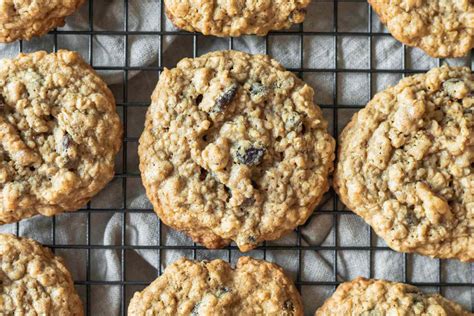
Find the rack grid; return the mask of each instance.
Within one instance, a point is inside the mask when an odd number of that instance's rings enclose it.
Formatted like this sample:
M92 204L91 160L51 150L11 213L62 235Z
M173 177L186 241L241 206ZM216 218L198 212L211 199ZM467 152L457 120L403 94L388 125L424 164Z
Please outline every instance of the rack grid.
M129 171L128 160L130 156L130 147L138 142L138 137L128 135L129 121L127 116L129 110L135 108L146 108L150 102L137 102L129 99L129 73L143 71L160 73L167 62L163 52L165 36L187 37L192 40L192 50L188 57L199 56L199 45L202 35L175 30L166 30L164 8L162 0L145 0L158 2L159 11L156 18L161 20L159 30L129 31L130 17L129 7L131 2L140 0L114 0L123 2L123 30L95 30L94 25L94 17L105 12L95 12L94 0L90 0L84 4L88 11L88 30L75 30L57 29L48 33L53 39L52 51L56 51L60 48L58 44L58 36L88 36L88 61L97 70L122 72L123 82L117 93L122 95L118 99L117 105L122 114L124 136L121 154L121 164L114 180L120 182L122 194L122 207L107 208L94 206L89 202L85 208L78 211L86 217L85 244L68 244L57 242L56 238L57 216L51 218L50 243L45 243L55 251L69 250L79 255L86 252L86 267L85 278L75 279L75 284L83 289L82 298L87 315L92 315L91 305L96 297L92 293L95 286L115 286L119 288L120 304L120 314L125 316L130 296L126 293L128 288L145 288L151 281L135 280L127 278L127 251L146 250L156 252L158 269L156 276L162 274L162 252L168 250L188 250L191 258L197 258L197 252L206 248L196 244L186 245L166 245L162 238L163 224L159 224L160 237L157 245L132 245L127 243L127 214L140 213L153 213L152 208L131 208L127 202L127 181L140 180L139 172ZM272 32L264 38L266 52L270 51L270 40L278 41L279 36L296 36L299 40L299 66L288 68L302 78L320 73L329 74L332 79L332 102L319 104L325 112L326 118L332 120L332 133L336 137L343 126L340 122L340 111L345 109L356 111L365 105L344 104L339 99L340 74L350 73L367 75L368 79L368 94L371 98L376 91L373 82L373 77L378 74L396 74L401 76L428 71L425 69L414 69L409 67L407 61L407 47L402 45L402 67L398 69L384 69L376 67L373 62L374 50L373 39L391 37L386 31L374 31L373 23L376 18L370 6L364 0L336 0L332 1L314 1L332 6L333 13L331 30L323 31L306 31L304 23L289 30ZM352 214L339 201L335 193L331 190L312 216L328 215L332 218L333 231L331 245L312 245L301 233L302 227L296 230L296 241L294 245L278 245L265 243L257 249L263 253L263 258L267 258L267 251L284 251L291 250L297 252L298 260L295 282L300 291L306 287L329 287L333 289L342 281L338 274L338 253L349 251L357 251L368 252L369 266L368 277L374 277L373 263L376 251L392 251L387 247L376 244L375 235L368 225L364 225L369 237L369 246L349 246L340 244L338 230L341 216ZM331 38L334 52L333 61L334 67L321 69L304 67L304 43L307 36L323 36ZM359 69L339 67L340 37L352 37L366 38L368 42L369 67ZM91 218L95 213L119 213L121 217L121 236L119 245L109 245L97 244L92 241L91 234L95 227ZM124 65L102 66L95 66L94 41L95 36L120 36L124 38L124 51L125 61ZM107 280L96 280L91 277L91 251L110 250L119 253L121 264L119 279L115 281ZM332 254L332 275L330 281L307 281L302 278L302 272L304 268L303 257L305 251L328 252ZM132 66L130 62L129 41L131 36L156 36L159 40L157 66L146 65ZM471 282L451 282L444 279L442 271L445 260L438 260L437 282L410 282L408 274L408 265L413 255L403 253L403 277L401 281L424 287L433 287L442 294L446 287L459 287L468 291L471 298L471 311L474 298L474 288L472 276L474 266L470 264ZM348 3L358 3L366 6L367 20L367 31L340 31L338 17L340 6ZM233 251L239 250L234 245L223 249L227 252L227 259L231 261ZM226 40L228 49L233 49L235 45L233 37ZM21 234L21 222L14 225L17 236ZM19 42L19 51L24 52L24 42ZM468 60L472 70L474 58ZM436 64L441 65L444 60L438 60ZM318 18L308 15L307 19Z

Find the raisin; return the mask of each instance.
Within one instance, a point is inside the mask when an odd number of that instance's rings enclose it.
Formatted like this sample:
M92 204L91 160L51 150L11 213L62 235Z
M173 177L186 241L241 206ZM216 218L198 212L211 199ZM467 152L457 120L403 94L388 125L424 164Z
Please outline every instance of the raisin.
M224 189L227 194L227 200L225 201L229 202L232 197L232 191L228 186L224 185Z
M77 168L79 164L79 160L75 159L73 160L67 160L63 167L67 168L70 171L75 171Z
M227 105L230 104L236 95L238 90L238 86L237 84L233 84L228 88L216 99L214 107L212 108L212 112L222 112Z
M251 182L251 186L252 185L254 189L259 189L259 187L258 183L254 180L252 178Z
M237 149L235 157L238 163L243 164L250 166L254 166L259 165L262 161L265 152L265 148L259 148L251 146L239 146L239 148Z
M76 151L74 150L69 150L74 144L73 138L68 134L66 133L62 138L60 142L60 146L59 150L61 151L61 156L65 159L63 165L63 166L71 171L74 171L77 167L78 166L80 161L78 160Z
M195 102L196 102L196 105L198 105L202 102L203 98L203 95L201 94L199 95L198 95Z
M417 217L415 213L412 211L411 211L407 214L406 219L406 220L409 225L418 225L420 221Z
M248 198L244 199L244 200L240 206L241 207L249 207L253 205L256 201L255 198L251 197L253 198Z
M202 168L200 168L199 180L202 181L204 181L206 178L208 174L208 171L206 169Z

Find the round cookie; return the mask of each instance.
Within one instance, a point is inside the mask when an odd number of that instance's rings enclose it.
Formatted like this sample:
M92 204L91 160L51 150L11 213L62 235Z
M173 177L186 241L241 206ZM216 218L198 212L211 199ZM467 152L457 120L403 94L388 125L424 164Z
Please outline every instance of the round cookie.
M64 265L63 260L55 255L48 249L31 239L21 238L8 234L0 234L0 280L1 284L0 291L0 314L6 315L83 315L82 303L76 292L71 275Z
M266 55L252 55L235 51L223 51L211 53L194 59L183 59L174 70L165 69L152 96L152 103L147 113L144 131L139 143L140 168L143 184L156 212L165 224L186 232L196 241L209 248L223 247L234 240L241 251L250 251L261 241L276 239L305 222L328 189L328 176L333 167L335 142L327 132L327 124L318 108L313 102L313 89Z
M444 66L428 72L403 79L395 86L377 94L364 109L358 112L344 130L340 138L339 159L335 175L335 188L344 204L361 216L390 247L398 251L413 252L439 258L454 258L471 262L474 258L474 173L472 168L474 160L474 94L474 80L469 68L451 68Z
M448 300L438 294L425 294L415 286L402 283L397 283L383 280L365 279L360 277L350 282L346 282L340 285L332 296L314 313L317 316L372 315L436 315L467 316L472 314L466 311L458 304Z
M200 32L206 35L211 35L223 37L228 36L235 36L254 34L262 36L266 35L269 31L289 28L294 24L303 23L306 12L306 7L310 4L310 0L245 0L227 1L205 0L165 0L166 9L165 10L168 17L177 27L192 32Z
M265 261L253 259L249 257L240 257L235 269L223 260L204 261L200 262L189 260L184 258L177 261L167 268L162 275L141 292L136 292L130 302L127 314L133 316L144 315L282 315L303 316L303 308L300 296L293 283L279 266Z
M28 40L35 36L39 36L45 34L50 30L56 27L65 25L65 18L74 13L85 0L6 0L0 2L0 42L11 42L20 39L24 39Z
M392 35L398 40L406 45L419 47L432 57L461 57L467 55L474 46L474 2L471 0L450 1L442 0L369 0L368 1L379 16L381 21L385 24Z
M50 216L60 212L76 210L82 206L112 179L114 172L114 158L120 147L122 129L112 93L92 69L76 52L62 51L55 53L38 52L30 54L21 54L13 59L4 59L0 61L0 224L10 223L38 214Z

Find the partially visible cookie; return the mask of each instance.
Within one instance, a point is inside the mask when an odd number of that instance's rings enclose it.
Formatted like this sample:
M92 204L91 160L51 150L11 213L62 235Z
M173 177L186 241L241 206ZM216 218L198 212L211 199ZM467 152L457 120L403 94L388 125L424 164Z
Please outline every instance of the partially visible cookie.
M394 37L406 45L419 47L432 57L461 57L467 55L474 46L474 2L471 0L460 0L456 1L436 0L368 0L383 22Z
M39 52L28 54L21 54L13 59L4 59L0 61L0 224L13 222L39 214L50 216L65 211L72 211L81 207L110 181L114 174L114 160L121 144L122 127L116 109L114 97L106 85L78 53L62 50L56 53Z
M421 74L402 79L397 85L375 95L365 108L358 112L344 130L340 138L339 160L335 174L335 188L344 204L366 220L390 247L398 251L413 252L440 258L455 258L465 261L474 261L474 81L470 69L443 66Z
M306 12L306 8L309 4L311 0L244 0L228 1L206 0L165 0L166 9L166 13L169 19L179 28L192 32L200 32L206 35L211 35L223 37L228 36L235 36L254 34L262 36L267 34L270 30L278 30L288 28L294 24L303 23Z
M327 125L318 106L313 103L313 89L266 55L252 55L235 51L223 51L210 53L194 59L183 59L174 70L165 69L152 96L152 102L146 117L145 127L139 143L140 171L147 194L160 218L167 225L186 232L196 241L210 248L224 247L234 240L242 251L249 251L263 241L276 239L305 222L328 189L328 177L333 167L335 143L327 131Z
M45 34L50 30L56 27L65 25L65 18L74 13L85 0L6 0L0 2L0 42L11 42L20 39L24 39L28 40L35 36L39 36Z
M253 259L249 257L240 257L235 269L222 260L196 262L183 258L166 268L163 274L141 292L136 292L130 302L127 313L132 316L145 315L280 315L289 315L296 316L303 315L303 309L300 296L293 283L279 266L265 261Z
M63 260L55 255L48 249L31 239L21 238L8 234L0 234L0 315L83 315L82 303L76 292L71 275L64 265Z
M346 282L340 285L332 296L325 302L323 306L316 311L315 316L334 316L357 315L369 316L374 315L427 315L450 316L468 316L473 314L465 310L458 304L448 300L438 294L425 294L415 286L402 283L397 283L383 280L365 279L360 277L350 282Z

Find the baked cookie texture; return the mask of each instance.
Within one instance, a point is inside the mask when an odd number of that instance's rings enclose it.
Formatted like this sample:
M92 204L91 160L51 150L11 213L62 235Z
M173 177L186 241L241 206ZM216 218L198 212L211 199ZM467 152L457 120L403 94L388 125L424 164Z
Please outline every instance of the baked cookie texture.
M48 249L31 239L18 237L8 234L0 234L0 279L1 283L0 292L0 314L5 315L84 315L81 301L75 290L72 278L61 258L56 256Z
M334 182L335 188L344 204L363 218L390 247L398 251L413 252L437 258L455 258L465 261L474 261L474 174L473 170L474 154L474 80L469 68L452 68L444 66L428 72L403 79L397 85L377 94L364 109L356 113L341 135L338 161Z
M78 53L62 50L56 53L39 52L28 54L21 54L13 59L4 59L0 61L0 224L10 223L38 214L50 216L60 212L76 210L82 206L112 179L114 172L114 158L120 147L122 130L113 95L106 85Z
M458 304L446 299L438 294L424 294L421 290L414 286L402 283L397 283L383 280L367 279L360 277L352 281L341 284L333 295L325 302L323 306L316 311L315 316L362 315L366 316L373 315L426 315L449 316L468 316L473 314L465 310Z
M228 36L235 36L254 34L262 36L266 35L269 31L289 28L294 24L303 23L306 12L306 7L310 4L311 0L241 0L229 1L207 0L165 0L165 11L168 18L179 28L192 32L200 32L206 35L211 35L223 37Z
M205 261L199 262L183 258L166 268L163 274L141 292L136 292L130 302L127 314L135 316L142 315L291 315L296 316L303 315L303 309L300 296L293 283L279 266L265 261L253 259L249 257L241 257L238 261L235 270L224 260Z
M474 46L474 2L471 0L368 0L390 32L395 38L406 45L419 47L432 57L461 57L467 55Z
M0 42L11 42L20 39L24 39L28 40L35 36L39 36L45 34L50 30L56 27L65 25L65 18L74 13L85 0L5 0L0 2Z
M261 241L276 239L305 222L328 189L328 176L333 167L335 142L327 132L327 122L323 119L321 111L313 102L313 89L266 55L252 55L235 51L222 51L212 53L193 59L184 59L172 70L165 69L152 96L152 103L147 113L144 131L139 144L140 169L144 186L157 214L165 224L186 232L196 241L209 248L224 247L234 240L242 251L250 251Z

